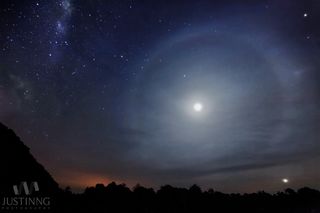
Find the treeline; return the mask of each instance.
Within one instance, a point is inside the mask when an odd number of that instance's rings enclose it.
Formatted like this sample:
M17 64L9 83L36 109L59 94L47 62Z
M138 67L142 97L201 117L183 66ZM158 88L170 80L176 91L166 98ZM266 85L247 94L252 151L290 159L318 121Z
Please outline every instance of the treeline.
M102 184L98 184L94 187L89 187L81 194L73 194L69 188L63 191L57 202L58 206L57 210L60 212L122 212L157 213L170 213L183 212L187 213L192 212L196 213L209 212L262 212L307 213L313 213L320 212L320 191L305 187L298 190L286 189L285 191L272 194L261 191L256 193L244 194L227 194L216 191L212 189L202 191L200 187L196 185L191 186L190 189L173 187L169 185L162 186L159 190L155 191L154 189L145 187L138 185L131 190L124 184L117 184L113 182L106 186Z

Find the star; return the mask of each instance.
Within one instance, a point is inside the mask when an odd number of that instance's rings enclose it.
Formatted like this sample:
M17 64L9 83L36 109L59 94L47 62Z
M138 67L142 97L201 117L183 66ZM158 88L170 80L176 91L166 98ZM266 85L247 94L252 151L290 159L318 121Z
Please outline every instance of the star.
M57 22L56 28L58 33L63 33L65 31L64 28L63 24L59 19Z
M159 185L179 182L177 174L180 170L185 184L192 184L196 179L201 185L210 186L221 182L221 188L232 191L242 190L273 190L277 187L318 186L310 163L317 154L319 137L317 133L320 91L317 83L320 79L317 72L320 68L316 60L318 27L314 19L320 8L302 7L299 0L279 5L274 1L237 4L237 0L227 3L205 0L201 3L186 1L182 8L177 1L148 3L140 2L135 6L134 1L105 4L101 1L80 1L68 0L46 1L35 0L31 5L16 2L1 4L1 24L0 103L0 120L21 133L21 137L30 143L34 152L61 156L61 164L49 162L55 169L52 175L64 175L68 170L63 160L77 159L75 168L89 173L91 164L99 175L103 173L119 178L141 178L142 184ZM290 173L293 165L284 163L299 159L299 167L294 168L294 176ZM282 173L275 180L269 177L279 172L279 168L271 165L283 165ZM66 174L60 181L74 184ZM165 181L153 175L159 173L165 176ZM41 145L44 138L53 143ZM132 162L133 168L128 169L127 162ZM232 173L232 182L225 181ZM104 141L100 145L91 141ZM77 152L72 151L77 143ZM315 164L320 163L318 159L314 159Z

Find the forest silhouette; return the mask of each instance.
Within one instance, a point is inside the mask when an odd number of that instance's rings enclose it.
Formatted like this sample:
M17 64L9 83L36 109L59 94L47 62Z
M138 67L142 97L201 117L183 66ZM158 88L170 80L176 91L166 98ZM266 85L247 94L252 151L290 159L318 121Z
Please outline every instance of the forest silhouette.
M165 185L156 190L137 185L131 189L124 184L117 184L113 182L106 185L99 183L92 187L87 187L83 193L73 193L69 187L61 189L55 181L45 169L31 154L28 148L11 129L0 123L0 139L1 143L0 156L0 164L2 170L0 174L0 198L3 197L13 196L12 186L22 181L38 181L41 190L34 192L33 196L46 196L51 198L50 208L46 210L24 210L0 209L0 212L8 211L9 212L35 212L70 212L75 213L80 212L126 212L149 213L170 213L213 212L256 212L315 213L320 212L320 191L306 187L296 190L288 188L284 191L271 194L261 191L254 193L237 194L239 193L228 194L216 191L214 189L202 190L198 185L193 185L189 188L180 188L168 185Z

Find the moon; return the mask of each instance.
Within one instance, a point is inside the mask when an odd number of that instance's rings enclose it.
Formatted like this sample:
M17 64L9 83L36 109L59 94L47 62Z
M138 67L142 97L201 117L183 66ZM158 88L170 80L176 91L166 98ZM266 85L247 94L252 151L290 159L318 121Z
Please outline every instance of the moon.
M201 112L203 110L203 106L200 102L196 102L195 104L194 102L193 108L195 112Z

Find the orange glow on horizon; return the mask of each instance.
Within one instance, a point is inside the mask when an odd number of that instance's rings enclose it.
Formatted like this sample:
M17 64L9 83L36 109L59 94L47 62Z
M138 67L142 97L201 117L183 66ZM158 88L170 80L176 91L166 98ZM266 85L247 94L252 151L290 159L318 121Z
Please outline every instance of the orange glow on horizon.
M110 178L106 176L100 174L96 174L83 172L68 171L65 173L60 175L56 175L54 178L59 184L61 188L64 188L68 186L71 187L71 190L79 191L83 190L87 187L96 186L94 185L99 184L101 183L105 185L107 185L112 182L116 182L118 184L122 183L126 183L126 181L116 180Z

